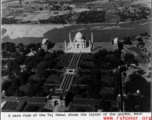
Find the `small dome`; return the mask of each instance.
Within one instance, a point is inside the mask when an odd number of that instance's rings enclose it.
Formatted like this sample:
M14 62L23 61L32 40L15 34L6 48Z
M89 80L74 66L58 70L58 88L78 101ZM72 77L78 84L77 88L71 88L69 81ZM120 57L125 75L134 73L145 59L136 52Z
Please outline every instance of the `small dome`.
M139 94L140 92L140 90L137 90L136 93Z
M45 38L42 40L42 44L44 45L48 40L49 39Z
M116 44L118 43L118 38L116 38L113 40L115 45Z
M75 36L75 40L78 41L82 41L82 33L78 32Z

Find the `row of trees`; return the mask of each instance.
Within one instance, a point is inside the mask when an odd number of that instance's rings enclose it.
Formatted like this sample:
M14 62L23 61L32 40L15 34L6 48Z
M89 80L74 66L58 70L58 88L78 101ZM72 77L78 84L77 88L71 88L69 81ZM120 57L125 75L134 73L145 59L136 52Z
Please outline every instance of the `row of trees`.
M76 86L72 92L77 95L77 97L79 96L81 98L87 98L91 99L89 98L98 99L102 99L102 98L110 100L115 100L118 93L119 88L118 81L119 77L119 73L112 73L112 76L111 77L107 79L105 80L105 78L104 76L101 76L101 71L99 70L92 70L88 75L84 77L85 76L79 76L82 78L80 78L78 83L76 84L82 84L87 86L84 88L82 88L78 86ZM113 89L113 93L112 94L107 92L106 89L103 89L102 94L100 94L102 88L105 88L106 86L107 90L111 88ZM108 80L108 82L106 81L106 80ZM109 77L108 75L107 77Z
M67 20L68 20L67 16L64 15L62 16L50 17L50 18L46 20L41 20L40 18L39 22L43 24L44 24L47 23L45 24L49 23L62 24L67 24Z
M2 24L16 24L18 20L16 20L13 18L2 18Z
M115 50L114 52L112 51L108 52L110 51L104 50L100 50L98 53L94 54L94 64L96 65L96 69L104 69L109 70L107 69L111 70L114 69L120 65L121 63L120 53L119 50Z
M84 11L86 12L81 12L81 13L77 20L76 19L76 23L87 23L85 24L92 23L100 23L105 21L105 11Z
M96 69L107 70L111 70L115 68L119 65L121 64L120 51L118 50L112 51L108 51L105 49L103 50L101 50L97 53L89 55L84 55L84 57L82 56L83 58L81 62L79 63L79 67L82 69Z
M123 20L130 18L132 22L133 21L138 20L147 19L150 14L150 11L148 11L144 8L137 10L139 11L135 10L133 11L135 12L130 12L130 11L127 7L125 10L121 11L118 12L118 16L119 15L121 21L125 21Z

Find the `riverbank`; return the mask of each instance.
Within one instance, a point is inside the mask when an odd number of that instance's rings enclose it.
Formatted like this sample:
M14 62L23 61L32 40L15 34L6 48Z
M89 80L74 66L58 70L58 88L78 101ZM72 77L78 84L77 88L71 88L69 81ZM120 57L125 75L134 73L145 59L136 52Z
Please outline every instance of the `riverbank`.
M129 36L134 36L145 32L150 33L150 22L146 21L147 22L142 22L118 24L87 24L69 25L71 24L65 25L49 25L45 24L41 25L41 24L30 25L26 24L19 25L3 25L2 28L3 29L2 42L10 42L27 44L32 43L37 43L41 42L43 38L51 38L51 41L56 43L57 42L62 42L65 40L69 41L68 34L70 31L73 39L74 35L75 37L76 32L80 31L85 36L89 39L90 39L90 33L93 32L94 34L94 41L97 42L102 42L110 41L112 37L113 38L118 37L119 39L123 39L121 38Z

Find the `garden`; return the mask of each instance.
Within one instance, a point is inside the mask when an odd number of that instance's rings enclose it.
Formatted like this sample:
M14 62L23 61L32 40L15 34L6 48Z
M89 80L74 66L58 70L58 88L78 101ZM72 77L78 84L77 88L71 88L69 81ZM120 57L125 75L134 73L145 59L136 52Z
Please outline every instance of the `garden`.
M56 84L60 83L62 79L62 77L59 77L61 73L54 69L54 66L58 63L55 61L58 61L57 58L64 53L60 51L55 51L52 53L45 52L43 49L39 50L38 51L39 45L40 44L32 44L26 45L20 44L22 43L15 45L17 44L7 42L2 44L2 50L6 52L9 52L9 56L5 56L7 57L11 57L14 52L18 55L15 55L12 59L8 61L6 60L4 61L3 59L3 65L4 67L7 63L8 68L2 71L3 75L8 75L8 77L9 81L5 81L2 86L2 90L4 90L7 92L7 96L25 96L23 95L30 96L44 96L48 94L48 90L44 89L43 87L46 81L48 83ZM30 51L31 47L33 49L35 49L36 53L34 56L26 56ZM25 49L16 50L17 46L21 46ZM66 59L70 59L71 55L66 57L68 58ZM24 69L21 69L21 66L24 66ZM51 44L50 47L53 47ZM12 51L13 48L13 53Z

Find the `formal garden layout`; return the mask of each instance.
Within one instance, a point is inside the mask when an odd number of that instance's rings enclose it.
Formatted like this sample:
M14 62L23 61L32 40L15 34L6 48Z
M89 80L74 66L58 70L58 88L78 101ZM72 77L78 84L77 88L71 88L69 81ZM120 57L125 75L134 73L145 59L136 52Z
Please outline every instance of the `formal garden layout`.
M73 80L69 93L71 97L75 96L75 98L88 99L95 99L116 100L119 93L120 86L119 79L120 74L117 70L117 66L123 65L122 69L123 73L123 85L125 90L129 97L125 102L126 106L135 105L134 103L130 103L129 99L133 100L138 99L140 108L138 109L148 110L148 106L143 105L139 102L144 100L148 104L148 100L150 103L150 89L144 89L150 87L150 69L147 64L150 64L150 53L151 45L149 44L150 40L150 36L146 33L140 35L131 37L125 38L121 41L119 46L121 50L121 54L122 60L120 58L120 50L110 51L105 50L107 49L100 50L94 54L90 53L82 53L77 69L78 70ZM72 53L66 53L66 54L62 51L47 52L41 48L41 43L35 44L23 45L22 43L16 44L7 42L2 44L2 75L3 79L2 90L6 91L8 97L11 96L21 97L25 96L34 97L44 97L49 94L51 89L59 87L62 81L64 72L70 63L73 55ZM133 94L137 88L145 98L134 98L135 96ZM47 45L51 50L55 45L51 42ZM126 107L126 110L134 110L136 109L130 107ZM28 54L32 52L34 54ZM137 85L135 88L135 83Z
M95 112L99 111L108 112L150 112L150 95L151 73L151 37L150 33L151 19L151 4L150 0L65 0L2 0L2 38L2 59L1 61L2 65L1 79L2 85L2 100L1 107L3 112L68 112Z

